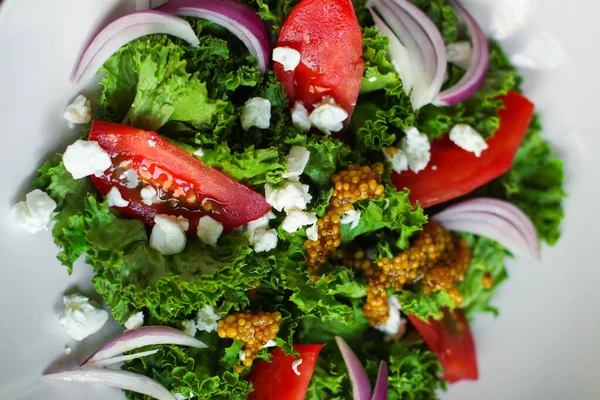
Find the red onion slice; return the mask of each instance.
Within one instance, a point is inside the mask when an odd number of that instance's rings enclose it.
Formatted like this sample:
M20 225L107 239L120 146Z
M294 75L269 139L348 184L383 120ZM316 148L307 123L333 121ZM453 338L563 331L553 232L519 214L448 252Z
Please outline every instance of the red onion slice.
M519 209L515 206L502 200L487 198L479 198L466 201L449 207L432 217L432 219L438 222L450 230L468 232L487 237L500 243L514 254L540 260L539 241L537 233L531 220Z
M341 337L336 336L335 339L342 355L346 366L347 367L352 385L354 400L369 400L371 397L371 387L367 374L359 360L355 354Z
M464 20L470 37L472 42L473 54L469 67L461 80L452 87L438 94L433 104L439 106L450 106L465 100L474 94L481 86L486 78L489 66L489 54L488 43L484 33L476 21L457 0L449 0L457 14Z
M271 51L270 36L264 23L254 9L247 5L234 0L172 0L157 8L157 10L174 14L180 16L189 16L209 20L224 27L243 42L251 54L257 58L258 62L258 68L262 73L266 72L270 59Z
M366 5L373 16L378 11L387 26L400 41L406 50L408 57L399 57L390 52L394 64L404 83L407 78L407 94L412 88L411 99L414 110L418 109L432 102L438 94L443 84L447 66L447 59L446 50L442 36L436 26L422 11L407 0L372 0ZM376 25L383 35L390 37L381 27L380 19L374 17ZM403 66L407 63L413 64L410 66Z
M387 400L388 390L388 373L387 364L383 361L381 361L380 364L373 396L372 396L371 400Z
M202 342L187 334L174 328L158 326L147 326L127 331L115 337L102 346L81 365L85 367L94 367L101 361L144 346L165 344L178 345L199 348L207 348L208 346Z
M152 34L168 34L182 39L194 46L199 46L199 41L189 23L178 17L166 13L151 11L139 11L128 14L116 20L103 29L93 40L82 56L77 66L72 80L76 84L93 76L106 61L123 46L132 41L141 37Z
M55 380L71 382L100 384L144 394L159 400L177 400L164 386L148 377L143 375L121 370L103 369L94 369L80 368L75 370L66 371L45 375L43 378L47 380Z
M128 361L144 357L155 354L160 350L156 349L150 351L140 352L133 354L121 356L114 357L97 361L91 365L95 368L99 368L126 361Z

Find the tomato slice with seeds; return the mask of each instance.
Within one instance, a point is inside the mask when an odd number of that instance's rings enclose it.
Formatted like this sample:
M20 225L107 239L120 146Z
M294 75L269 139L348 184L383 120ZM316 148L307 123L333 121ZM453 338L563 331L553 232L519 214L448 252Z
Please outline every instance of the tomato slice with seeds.
M165 214L184 217L190 221L189 234L196 233L198 220L206 214L223 224L225 230L230 230L259 218L271 210L264 197L216 170L207 166L184 150L166 141L155 133L123 125L100 121L93 121L88 140L97 142L111 157L112 165L101 177L91 176L102 195L106 195L114 187L118 188L123 198L129 202L129 206L117 209L150 225L154 224L155 214ZM156 194L155 198L143 197L142 189Z
M338 105L346 110L351 115L359 95L365 63L362 57L362 35L351 0L302 0L290 13L282 27L277 43L277 47L289 47L298 51L302 57L300 63L294 71L285 71L281 64L274 63L273 69L284 86L286 94L292 106L296 100L302 102L309 112L326 96L332 97Z

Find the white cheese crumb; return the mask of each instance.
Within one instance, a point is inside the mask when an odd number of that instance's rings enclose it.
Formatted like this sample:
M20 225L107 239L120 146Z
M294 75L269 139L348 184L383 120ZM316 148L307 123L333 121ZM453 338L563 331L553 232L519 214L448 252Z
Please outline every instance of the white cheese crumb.
M272 250L276 248L278 243L278 237L276 229L268 229L270 230L263 229L259 229L254 232L251 242L256 252L264 252Z
M79 140L67 147L63 157L64 167L70 172L74 179L80 179L91 175L100 176L112 165L111 159L107 152L95 141L90 141Z
M371 82L372 83L377 81L377 77L375 76L373 76L369 78L368 81L369 82Z
M220 315L215 312L214 307L210 306L206 306L197 312L197 319L196 321L197 329L201 331L205 331L209 333L215 331L218 325L218 321L221 319Z
M263 347L264 348L275 347L277 344L276 340L272 339L270 340L266 343L265 344Z
M139 311L141 312L131 314L128 319L125 323L125 327L127 330L136 329L142 326L144 322L144 315L143 311Z
M309 192L309 186L301 184L300 182L293 182L289 181L277 189L273 189L270 184L265 184L265 197L268 204L269 204L278 211L284 210L288 215L291 211L298 210L305 210L312 199L312 197Z
M82 95L78 95L73 101L72 103L67 106L64 115L63 114L64 119L68 121L71 127L74 127L74 124L85 124L91 122L91 103L86 97Z
M193 154L198 157L200 157L204 156L204 152L203 148L198 148Z
M405 153L400 149L393 147L383 148L383 153L386 160L392 164L392 168L394 172L399 173L408 170L409 166L408 165L408 159Z
M431 157L430 152L431 146L426 134L421 134L416 128L412 127L405 131L406 135L402 140L402 151L406 154L408 161L408 165L413 172L417 173L425 168L429 162Z
M302 132L306 132L310 131L312 124L307 110L304 105L300 101L296 101L291 111L291 115L294 126L301 130Z
M299 376L301 375L301 373L298 369L298 367L302 364L303 360L301 357L300 359L296 359L292 364L292 368L295 374Z
M196 333L197 329L197 326L195 321L191 319L190 320L186 320L182 321L183 332L190 336L194 337Z
M448 62L452 63L461 68L465 70L469 68L471 62L472 56L472 47L470 42L466 41L460 41L449 44L446 48Z
M260 129L266 129L270 127L271 111L271 105L270 100L258 97L248 99L243 108L241 114L241 122L242 128L246 131L254 126Z
M209 216L205 216L199 219L198 225L197 234L201 241L206 244L212 246L216 246L217 242L219 238L223 232L223 225Z
M275 214L271 211L270 211L262 217L248 223L247 223L246 227L246 231L251 233L251 234L257 230L262 229L269 229L269 221L276 218Z
M361 213L362 212L352 209L351 210L345 211L342 215L340 219L341 224L351 224L350 228L355 229L358 225L360 221Z
M31 233L36 233L40 231L48 229L48 225L57 206L56 202L46 193L37 188L26 195L26 200L19 202L13 206L12 211L15 220L19 226Z
M70 355L72 353L72 349L69 345L65 345L64 351L65 353L65 355Z
M336 104L333 98L325 96L321 103L317 104L309 117L312 124L322 132L329 135L333 132L339 132L343 127L343 123L349 116L347 112Z
M283 173L283 178L298 177L303 173L306 166L309 160L310 156L310 152L305 147L297 146L292 146L289 153L287 157L287 161L288 167L287 171Z
M276 47L273 51L272 59L276 62L281 63L285 71L292 71L296 69L300 62L301 58L301 54L296 50L289 47Z
M132 169L128 169L128 170L124 172L119 176L119 180L121 184L130 189L136 188L139 184L139 179L137 173Z
M59 317L60 322L63 328L68 335L75 340L80 341L100 330L109 318L109 314L104 310L95 307L90 303L90 299L80 294L69 295L63 296L63 300L65 308L63 312Z
M148 139L148 145L153 148L156 147L156 143L157 145L156 141L150 139L149 141Z
M311 212L297 211L297 210L289 213L282 223L282 229L289 233L293 233L299 230L301 227L314 224L317 222L317 218L315 212Z
M118 188L116 187L112 187L107 196L108 202L109 207L126 207L129 205L129 201L125 200L122 196Z
M312 241L314 241L318 240L319 236L318 233L318 228L317 224L313 224L312 226L306 229L307 238Z
M185 218L181 217L176 218L172 216L163 214L157 214L154 219L155 224L152 230L149 243L151 247L157 250L164 255L171 255L180 253L185 248L186 242L186 236L184 232L189 228L189 223Z
M466 124L459 124L450 129L449 139L458 146L466 151L474 153L476 157L480 157L482 152L488 148L488 145L481 135L473 128Z
M159 202L160 199L159 199L157 191L154 187L150 186L145 186L140 192L141 198L143 203L150 206L154 204Z
M246 356L245 352L244 350L240 350L238 354L239 359L243 362L244 360L245 362Z
M401 304L395 296L389 296L388 299L389 314L387 319L385 323L377 325L374 327L388 336L392 336L397 334L400 328L402 323L400 313L401 308Z

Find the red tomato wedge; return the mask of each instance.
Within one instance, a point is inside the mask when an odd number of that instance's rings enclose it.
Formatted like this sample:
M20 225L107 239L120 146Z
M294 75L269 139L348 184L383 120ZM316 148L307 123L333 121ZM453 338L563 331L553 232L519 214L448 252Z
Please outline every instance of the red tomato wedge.
M505 104L505 108L499 110L500 126L493 138L488 140L488 148L478 157L460 148L447 137L434 141L431 146L431 160L427 168L417 174L411 171L407 171L400 174L392 173L392 181L398 190L406 188L410 189L410 198L413 204L418 202L425 208L459 197L498 177L510 169L515 155L529 126L533 115L534 105L526 98L517 92L511 92L501 98Z
M406 315L422 337L431 351L435 353L445 371L444 379L449 383L453 383L462 380L478 380L478 370L475 345L468 323L464 315L460 309L455 309L452 313L446 310L442 319L438 320L431 319L427 322L409 314Z
M302 362L297 368L301 375L297 375L293 370L292 363L298 359L290 355L285 355L281 349L274 350L271 354L272 362L261 361L253 368L247 379L254 385L254 390L248 397L249 400L303 400L310 382L320 350L325 346L321 344L300 344L293 347L300 355Z
M116 208L153 226L155 214L165 214L185 217L190 221L189 234L196 233L198 221L202 216L208 215L223 224L225 230L229 230L259 218L271 210L264 197L218 171L207 166L184 150L166 141L155 133L109 122L93 121L88 140L97 142L112 158L112 166L100 177L91 176L102 195L106 195L114 187L118 188L123 198L130 202L126 208ZM152 205L147 204L143 201L141 190L145 187L153 187L159 197Z
M365 63L362 58L362 35L351 0L302 0L292 11L287 18L281 30L276 47L289 47L298 51L302 57L300 63L294 71L285 71L280 63L275 62L273 67L278 78L284 85L287 96L292 105L299 99L310 112L326 95L332 97L338 105L346 110L351 115L357 101L361 86Z

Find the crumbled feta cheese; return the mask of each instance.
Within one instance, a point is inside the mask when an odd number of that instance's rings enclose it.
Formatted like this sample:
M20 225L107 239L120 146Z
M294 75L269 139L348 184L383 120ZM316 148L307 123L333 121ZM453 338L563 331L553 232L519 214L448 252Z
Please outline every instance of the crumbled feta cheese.
M317 221L316 213L312 212L296 211L298 210L289 213L282 223L282 229L289 233L293 233L297 231L304 226L315 224Z
M387 148L383 148L383 153L386 160L392 164L392 168L394 172L399 173L408 170L408 159L406 155L402 150L395 147L389 147Z
M297 177L303 173L306 166L309 160L310 156L310 151L304 147L298 146L292 146L288 155L287 158L288 169L283 175L284 178Z
M153 186L145 186L140 192L141 197L142 199L142 203L143 203L150 206L160 201L157 191Z
M68 335L75 340L80 341L92 334L100 330L109 318L109 314L104 310L97 308L90 303L90 299L80 294L69 295L63 296L63 300L65 308L63 312L59 317L60 322L63 328Z
M64 351L65 353L65 355L70 355L72 353L72 349L69 345L65 345Z
M79 140L67 147L63 157L64 167L70 172L74 179L80 179L91 175L100 176L112 165L111 159L107 152L102 149L97 141L89 141Z
M466 124L459 124L450 129L449 139L458 146L466 151L474 153L476 157L480 157L482 152L488 148L488 145L481 135L473 128Z
M67 106L63 116L69 123L72 128L75 124L85 124L91 122L91 103L86 97L82 95L78 95L73 101L72 103Z
M319 236L318 235L318 228L317 224L313 224L312 226L306 229L307 238L312 241L314 241L318 240Z
M408 165L413 172L417 173L425 168L429 162L431 157L430 152L431 146L426 134L420 133L416 128L412 127L405 131L406 135L402 140L402 151L406 154L408 161Z
M107 196L108 202L109 207L127 207L130 201L124 200L118 188L116 187L112 187Z
M198 148L193 154L198 157L200 157L204 156L204 152L203 148Z
M190 320L186 320L182 321L183 332L190 336L194 337L196 333L197 329L197 326L195 321L191 319Z
M144 322L144 315L143 311L139 311L141 312L131 314L128 319L125 323L125 327L127 330L136 329L142 326Z
M301 375L301 373L298 369L298 367L302 364L303 360L304 359L300 358L293 361L292 366L292 368L295 374L299 376Z
M251 238L251 243L254 247L255 252L264 252L272 250L276 248L278 243L278 237L276 229L268 229L270 230L263 229L259 229L254 232Z
M389 296L388 299L389 315L385 323L386 324L380 324L375 326L376 329L380 331L389 336L396 335L400 329L402 323L400 313L401 308L401 304L395 296Z
M251 233L251 234L257 230L262 229L269 229L269 221L276 218L275 214L271 211L270 212L266 214L262 217L250 222L246 225L246 231Z
M277 344L276 340L272 339L268 341L263 347L264 348L274 347L278 345Z
M471 61L473 53L471 43L467 41L457 41L446 46L446 49L448 61L465 70L469 68Z
M276 47L273 51L272 59L276 62L282 64L285 71L292 71L296 69L300 62L301 58L301 54L296 50L289 47Z
M148 143L149 147L154 148L156 145L157 144L155 140L150 140L152 139L148 140Z
M271 111L271 105L270 100L258 97L248 99L243 108L241 114L241 122L242 128L246 131L254 126L260 129L266 129L270 127Z
M361 213L362 212L352 209L351 210L345 211L342 215L340 219L341 224L351 224L350 228L353 229L357 227L360 221Z
M35 189L26 195L26 200L16 203L12 209L13 215L17 224L26 230L31 233L36 233L42 230L47 230L54 211L57 206L56 202L46 193L39 189Z
M119 176L119 180L121 184L130 189L136 188L139 184L139 179L137 173L132 169L128 169Z
M177 218L169 215L161 214L157 214L154 219L155 224L152 230L150 238L150 247L154 248L164 255L171 255L180 253L185 248L186 242L186 236L184 232L189 228L189 223L185 218L181 217Z
M304 105L300 101L296 101L291 111L291 115L294 126L301 130L302 132L306 132L310 131L312 124L307 110Z
M210 306L206 306L197 312L197 319L196 323L197 325L197 329L201 331L205 331L209 333L215 331L218 325L218 321L221 319L220 315L215 312L214 307Z
M244 350L240 350L238 354L239 359L243 362L244 360L245 362L246 356L245 352Z
M320 104L315 105L315 108L310 115L310 120L312 124L322 132L329 135L333 132L339 132L343 127L343 123L349 116L347 112L336 104L333 98L325 96Z
M377 81L377 77L375 76L373 76L369 78L368 81L369 82L371 82L372 83Z
M217 242L223 231L223 225L209 216L205 216L199 219L198 225L197 234L201 241L206 244L212 246L216 246Z
M278 211L284 210L287 214L294 210L305 210L312 199L312 197L309 192L309 186L301 184L300 182L293 182L289 181L277 189L273 189L270 184L265 184L265 196L267 203Z

